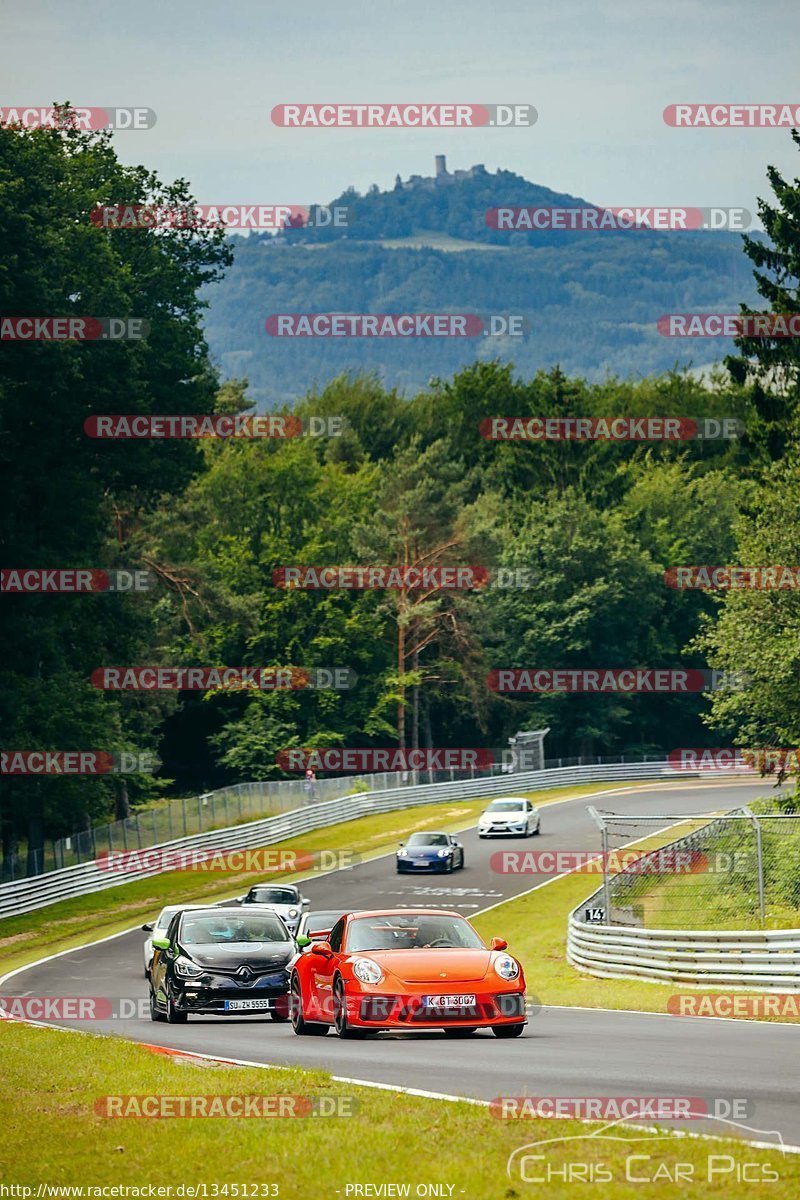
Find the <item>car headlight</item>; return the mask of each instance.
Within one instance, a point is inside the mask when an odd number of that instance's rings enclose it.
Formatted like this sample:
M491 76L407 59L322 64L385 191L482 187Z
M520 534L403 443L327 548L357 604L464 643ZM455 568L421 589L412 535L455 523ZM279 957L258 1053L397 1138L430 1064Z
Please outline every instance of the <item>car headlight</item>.
M408 856L408 852L404 849L399 849L397 852L397 857L404 857Z
M499 976L504 979L509 980L515 979L519 976L520 970L519 965L514 958L508 955L503 955L495 959L494 964L494 969Z
M295 908L290 908L287 915L291 918L296 918L299 914L299 910Z
M184 956L179 956L175 962L175 970L178 975L185 978L194 978L203 974L203 969L194 964L191 960Z
M378 984L383 978L383 972L379 965L372 960L368 959L357 959L353 965L353 972L357 979L364 983L371 984Z
M439 858L447 858L450 854L450 849L440 849L437 853Z

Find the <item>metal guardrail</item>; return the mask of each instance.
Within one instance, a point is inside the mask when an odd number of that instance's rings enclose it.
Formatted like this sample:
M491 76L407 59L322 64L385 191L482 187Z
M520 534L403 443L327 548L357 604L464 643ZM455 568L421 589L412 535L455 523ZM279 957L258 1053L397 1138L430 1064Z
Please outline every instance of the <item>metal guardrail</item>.
M724 986L735 990L754 989L767 992L800 993L800 929L778 930L688 930L642 928L634 925L589 923L580 916L588 909L604 908L608 901L607 887L601 886L570 913L567 938L567 961L577 969L598 978L625 978L706 986ZM679 849L699 842L696 833L668 843L653 854ZM711 822L708 830L719 822Z
M724 986L774 992L800 992L800 930L711 932L663 930L588 925L579 921L573 912L570 916L567 949L567 960L578 969L601 978L627 978L708 986Z
M185 796L133 810L127 818L73 830L71 834L47 841L38 849L7 850L0 863L0 885L90 862L100 853L137 850L159 846L165 842L272 816L307 804L336 799L358 791L371 791L457 780L500 776L515 770L536 769L644 761L660 761L659 756L561 757L541 762L534 756L514 766L514 753L498 748L493 766L465 771L422 768L351 776L329 776L310 783L303 778L253 781L230 785L191 797Z
M517 772L494 777L397 788L359 794L310 805L282 814L228 828L166 842L148 851L193 849L236 850L268 846L315 830L368 815L454 799L488 797L590 782L689 777L685 771L676 771L665 762L640 762L558 768L531 772ZM149 877L161 873L158 866L113 873L93 861L40 875L21 879L0 886L0 918L24 913L64 900L119 886L133 879Z

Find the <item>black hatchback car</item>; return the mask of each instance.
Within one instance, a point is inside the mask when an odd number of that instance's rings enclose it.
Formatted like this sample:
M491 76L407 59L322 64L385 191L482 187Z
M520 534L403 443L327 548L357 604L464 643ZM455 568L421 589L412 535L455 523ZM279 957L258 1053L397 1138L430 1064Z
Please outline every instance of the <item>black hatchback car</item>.
M191 1013L213 1015L269 1014L272 1020L287 1021L289 1016L289 966L298 953L296 944L280 917L272 911L236 908L210 907L177 912L171 921L165 936L153 939L154 954L150 971L150 1011L152 1020L183 1024Z

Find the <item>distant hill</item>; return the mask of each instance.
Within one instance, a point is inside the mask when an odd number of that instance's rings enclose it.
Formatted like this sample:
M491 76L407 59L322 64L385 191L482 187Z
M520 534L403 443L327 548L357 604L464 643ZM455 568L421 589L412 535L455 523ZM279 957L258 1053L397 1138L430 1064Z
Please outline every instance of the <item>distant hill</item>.
M431 177L413 176L385 193L374 186L365 196L349 189L329 204L348 207L348 227L290 230L276 237L266 234L232 238L236 257L224 280L206 292L210 307L205 324L210 346L225 375L248 376L251 396L262 409L296 397L347 369L375 371L391 386L410 392L480 357L510 360L526 375L559 363L566 372L597 380L609 374L642 375L689 362L698 368L720 360L733 346L720 339L672 339L660 335L655 324L662 314L674 311L737 311L741 301L758 306L750 265L737 234L722 232L587 231L507 232L486 226L486 210L498 207L580 207L591 202L537 185L507 170L490 173L479 168ZM384 313L433 312L516 313L525 315L529 331L523 338L278 338L267 335L263 322L274 313L334 312Z

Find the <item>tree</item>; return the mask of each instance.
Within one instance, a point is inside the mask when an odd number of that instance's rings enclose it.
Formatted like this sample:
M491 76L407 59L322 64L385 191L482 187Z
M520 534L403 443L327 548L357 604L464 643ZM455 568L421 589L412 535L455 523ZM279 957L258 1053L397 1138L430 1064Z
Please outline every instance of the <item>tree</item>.
M0 128L0 239L5 251L0 273L0 311L5 316L139 317L151 324L145 340L4 342L0 363L0 548L4 564L38 567L130 567L129 539L143 513L163 494L180 490L202 463L196 447L186 442L102 442L86 436L82 425L93 413L210 412L217 384L200 328L200 286L216 278L230 257L219 232L112 231L100 228L89 217L96 205L113 202L181 204L191 199L183 180L167 187L143 167L124 167L117 159L108 133ZM160 702L96 693L87 682L94 667L127 660L153 643L148 631L153 600L112 596L15 595L2 598L7 625L0 685L7 698L2 708L4 746L58 749L152 747L164 709ZM3 838L6 845L26 835L31 866L41 861L44 832L66 833L112 807L115 789L105 780L61 781L20 777L4 781Z
M740 354L726 360L731 376L739 384L749 384L754 414L748 433L748 442L772 460L780 459L797 433L798 405L800 398L800 340L795 337L742 337L735 340ZM759 199L758 210L767 238L743 235L745 253L753 264L757 291L769 304L769 313L791 314L800 312L800 178L789 182L771 165L766 172L777 203ZM800 132L792 129L791 138L800 151ZM740 309L743 314L752 314L754 310L743 304Z

